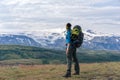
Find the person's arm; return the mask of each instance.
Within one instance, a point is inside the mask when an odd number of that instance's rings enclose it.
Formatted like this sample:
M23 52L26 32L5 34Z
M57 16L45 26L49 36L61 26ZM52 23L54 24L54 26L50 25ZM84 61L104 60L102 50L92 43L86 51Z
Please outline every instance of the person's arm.
M68 55L70 46L71 40L71 34L70 30L67 31L66 40L67 46L66 51L66 55Z
M66 55L68 55L70 46L70 43L67 44Z

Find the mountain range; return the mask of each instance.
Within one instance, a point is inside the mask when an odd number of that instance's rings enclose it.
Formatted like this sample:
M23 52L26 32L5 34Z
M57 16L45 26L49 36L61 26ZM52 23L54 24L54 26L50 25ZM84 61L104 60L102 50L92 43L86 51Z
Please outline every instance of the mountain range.
M3 45L20 45L29 46L42 47L46 48L59 49L64 49L65 47L65 31L55 32L54 30L52 31L46 31L42 30L44 31L38 31L28 32L28 31L20 33L19 32L17 33L1 33L0 36L0 44ZM86 30L88 31L84 31L84 39L83 43L82 48L85 48L95 50L120 50L120 35L111 34L99 33L96 32L91 30Z

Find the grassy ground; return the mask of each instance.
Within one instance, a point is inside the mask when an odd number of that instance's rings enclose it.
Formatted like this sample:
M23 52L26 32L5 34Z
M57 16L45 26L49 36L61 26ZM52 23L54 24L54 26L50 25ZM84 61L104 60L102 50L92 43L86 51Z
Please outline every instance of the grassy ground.
M26 66L28 65L11 66L1 66L0 69L0 80L120 80L120 62L112 62L108 63L100 63L84 64L80 64L81 71L80 75L74 76L73 74L71 78L66 79L62 77L65 74L66 70L66 65L32 65ZM72 69L72 74L74 71L72 67Z

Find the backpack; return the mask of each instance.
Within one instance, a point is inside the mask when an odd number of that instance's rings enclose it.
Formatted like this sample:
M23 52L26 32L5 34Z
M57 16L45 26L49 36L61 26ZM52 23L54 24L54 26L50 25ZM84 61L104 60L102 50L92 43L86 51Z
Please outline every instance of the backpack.
M71 34L71 40L74 47L78 48L82 45L83 41L84 35L80 26L79 25L75 25L77 26L74 26Z

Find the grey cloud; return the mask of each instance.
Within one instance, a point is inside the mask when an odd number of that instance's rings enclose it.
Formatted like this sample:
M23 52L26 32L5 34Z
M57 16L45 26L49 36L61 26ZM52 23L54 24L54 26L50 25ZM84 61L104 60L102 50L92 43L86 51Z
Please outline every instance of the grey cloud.
M29 28L30 30L34 29L38 30L42 26L44 26L44 28L53 28L63 26L67 22L71 22L74 24L79 24L79 23L85 27L86 28L88 28L88 26L93 26L93 25L97 27L98 25L98 23L100 23L99 26L103 26L110 25L109 23L113 23L112 26L116 25L118 26L120 25L116 23L120 21L120 5L119 0L71 0L73 1L67 0L29 0L2 0L0 3L0 22L4 25L0 25L0 26L4 26L6 29L10 29L8 28L10 25L11 29L19 29L15 27L19 27L24 30ZM108 21L106 24L102 22L107 21Z
M92 6L96 7L100 7L111 6L120 6L120 0L107 0L100 3L97 3Z

